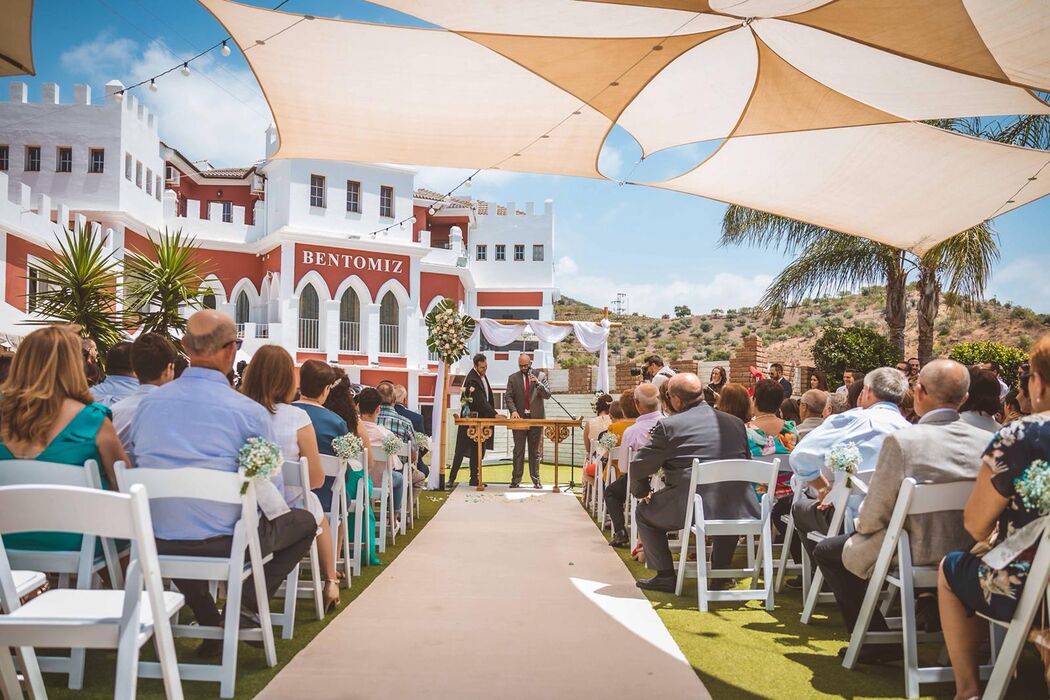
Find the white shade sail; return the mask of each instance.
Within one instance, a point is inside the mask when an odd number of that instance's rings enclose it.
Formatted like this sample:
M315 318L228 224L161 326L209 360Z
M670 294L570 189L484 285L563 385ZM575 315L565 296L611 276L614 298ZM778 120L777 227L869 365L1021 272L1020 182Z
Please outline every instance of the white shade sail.
M1035 0L378 0L383 4L442 27L422 29L323 19L250 7L225 0L201 0L244 49L275 116L280 139L277 158L317 158L482 168L597 177L597 156L611 127L618 123L638 141L645 155L683 144L722 139L717 152L691 172L655 185L778 213L843 231L919 250L1001 212L1047 193L1041 173L1049 154L982 142L913 123L940 118L1050 113L1032 90L1050 88L1050 2Z

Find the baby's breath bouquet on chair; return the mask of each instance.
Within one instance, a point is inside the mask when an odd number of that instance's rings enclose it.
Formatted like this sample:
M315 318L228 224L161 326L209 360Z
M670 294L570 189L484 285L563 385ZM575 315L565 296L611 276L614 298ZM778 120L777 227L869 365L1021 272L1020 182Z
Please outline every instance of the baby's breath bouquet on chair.
M363 452L364 446L363 440L357 435L353 433L349 433L345 435L338 436L332 440L332 448L335 453L340 459L347 460L357 456Z
M413 443L417 449L430 449L430 438L425 433L419 432L415 432L413 436Z
M611 450L618 446L619 441L616 434L608 431L605 431L598 439L598 444L607 450Z
M385 437L382 443L382 450L389 456L395 455L399 454L404 447L404 442L396 435L392 434L386 437Z
M269 481L281 468L283 464L283 455L278 445L261 437L253 437L248 439L238 452L238 465L243 468L248 479L255 481ZM246 481L241 488L242 495L247 492L248 483Z

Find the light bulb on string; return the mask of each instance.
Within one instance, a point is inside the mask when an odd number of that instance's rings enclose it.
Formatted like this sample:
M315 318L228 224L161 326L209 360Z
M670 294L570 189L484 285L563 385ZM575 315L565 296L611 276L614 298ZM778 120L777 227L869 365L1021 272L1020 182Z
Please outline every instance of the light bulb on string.
M190 74L190 70L188 66L188 62L185 62L182 67L181 69L181 73L184 77L188 77Z
M125 91L121 90L114 93L114 97L117 102L122 102L124 96L124 92Z
M158 91L158 87L155 81L155 79L151 79L150 81L149 88L150 91L155 93Z
M472 178L468 178L464 184L464 188L470 189L472 186Z
M227 44L227 40L223 40L222 44L221 53L222 57L230 57L231 51Z

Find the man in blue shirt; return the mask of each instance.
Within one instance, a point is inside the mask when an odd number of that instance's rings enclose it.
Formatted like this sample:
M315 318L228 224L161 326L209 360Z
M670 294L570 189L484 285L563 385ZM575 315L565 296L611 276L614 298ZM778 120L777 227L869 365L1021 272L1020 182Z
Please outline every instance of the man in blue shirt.
M115 344L108 352L106 358L107 378L91 389L97 403L107 406L112 406L117 402L135 393L139 387L139 383L133 370L131 357L133 344L125 341Z
M238 470L237 452L251 436L275 441L270 416L264 407L230 388L226 375L232 367L238 344L233 320L214 310L201 310L191 317L182 341L192 364L180 378L154 390L141 403L131 426L128 449L136 468L168 469L194 467L233 472ZM202 556L227 556L230 551L234 526L240 516L241 506L194 499L173 499L152 500L151 511L159 554ZM309 547L315 536L316 522L307 511L293 508L272 519L260 515L259 536L263 556L273 553L273 557L265 566L267 595L272 596ZM175 580L201 626L218 626L223 623L206 581ZM249 617L258 610L251 580L245 583L242 615ZM204 640L197 652L203 657L221 654L221 640Z
M883 367L868 373L863 380L863 389L858 399L858 407L840 414L830 415L799 442L788 458L795 477L816 491L815 498L804 496L792 506L792 518L800 541L812 558L814 544L807 536L812 531L827 533L834 510L819 503L830 490L830 485L823 471L825 455L836 445L851 442L857 446L861 459L857 472L869 472L875 468L883 441L888 435L910 425L898 408L909 387L907 378L893 367ZM854 516L859 503L851 503L847 517Z
M397 413L411 422L414 432L419 433L429 434L426 430L423 416L420 413L413 411L407 407L407 389L402 385L395 385L395 403L394 408ZM423 463L423 458L427 451L425 447L418 450L417 469L424 475L429 477L429 468Z

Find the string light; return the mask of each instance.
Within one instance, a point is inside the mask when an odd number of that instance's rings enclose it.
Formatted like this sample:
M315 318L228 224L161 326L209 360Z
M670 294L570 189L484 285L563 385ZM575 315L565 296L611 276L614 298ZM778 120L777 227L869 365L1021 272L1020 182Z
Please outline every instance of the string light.
M231 54L231 50L227 44L227 40L222 40L221 55L224 57L229 57Z
M149 90L154 93L158 92L158 87L154 79L151 78L149 82Z
M188 62L184 62L182 67L181 70L181 74L187 78L190 74L190 70L188 66Z

